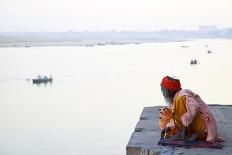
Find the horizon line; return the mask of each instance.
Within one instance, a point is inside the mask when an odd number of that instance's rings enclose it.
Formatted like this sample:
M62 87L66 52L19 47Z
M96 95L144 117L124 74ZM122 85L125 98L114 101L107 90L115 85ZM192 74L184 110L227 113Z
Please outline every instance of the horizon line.
M118 32L116 33L125 32L154 32L171 31L179 31L190 32L199 31L200 27L207 27L214 26L215 28L215 30L219 30L232 29L232 26L229 27L219 28L217 26L213 25L202 25L197 28L199 29L188 29L190 30L182 29L168 29L152 30L63 30L59 31L45 30L33 30L25 31L19 30L15 30L1 31L0 29L0 33L68 33L85 32L89 33L100 32Z

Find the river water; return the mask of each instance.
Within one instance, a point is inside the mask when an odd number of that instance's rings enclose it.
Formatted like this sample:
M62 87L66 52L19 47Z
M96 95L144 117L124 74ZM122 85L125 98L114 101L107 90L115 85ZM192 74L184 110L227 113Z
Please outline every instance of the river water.
M88 47L80 46L58 47L60 46L50 47L10 48L0 48L0 155L88 155L92 154L99 155L116 155L125 154L125 148L141 112L144 106L164 105L163 97L160 91L160 82L163 76L168 75L173 75L179 77L182 83L182 88L188 88L199 94L207 103L226 104L231 104L232 70L232 40L217 39L211 40L198 40L183 42L159 43L151 43L124 45L113 45ZM38 75L51 75L55 78L53 84L46 84L36 85L30 80ZM196 65L190 65L190 59L195 59L200 63ZM207 53L208 49L212 51L212 54Z

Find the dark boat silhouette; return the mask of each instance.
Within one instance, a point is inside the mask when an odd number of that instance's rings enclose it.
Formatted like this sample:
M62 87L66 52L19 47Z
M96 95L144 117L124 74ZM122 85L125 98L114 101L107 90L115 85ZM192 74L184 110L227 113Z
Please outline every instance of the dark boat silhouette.
M190 63L191 65L195 65L199 63L198 62L195 58L195 60L191 60Z
M211 54L213 52L210 50L208 50L207 53Z
M32 79L33 84L36 84L45 83L45 84L49 82L50 83L52 83L53 79L50 75L50 78L49 78L46 76L43 77L43 78L40 76L38 76L37 79Z

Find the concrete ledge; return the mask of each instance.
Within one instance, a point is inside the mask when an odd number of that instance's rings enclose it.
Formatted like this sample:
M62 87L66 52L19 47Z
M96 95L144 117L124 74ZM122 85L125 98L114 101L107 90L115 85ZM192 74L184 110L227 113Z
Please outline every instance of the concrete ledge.
M160 106L152 107L145 107L135 128L134 132L133 132L126 148L127 155L145 155L168 154L182 154L191 155L208 154L215 155L219 154L226 155L230 155L232 151L232 105L209 105L209 108L215 117L217 122L218 128L219 133L224 140L226 141L222 143L224 149L219 149L197 148L187 149L180 147L166 147L158 146L157 143L160 139L159 118L159 109L163 107Z

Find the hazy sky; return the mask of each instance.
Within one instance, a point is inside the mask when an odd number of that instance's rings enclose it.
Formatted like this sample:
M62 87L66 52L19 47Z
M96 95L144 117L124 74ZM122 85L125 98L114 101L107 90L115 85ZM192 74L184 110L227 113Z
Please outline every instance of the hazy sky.
M78 31L89 30L87 31L106 30L114 30L118 31L125 30L136 30L140 31L149 30L172 29L197 29L199 25L216 25L220 28L227 27L232 27L232 0L0 0L0 31L70 31L68 30Z

